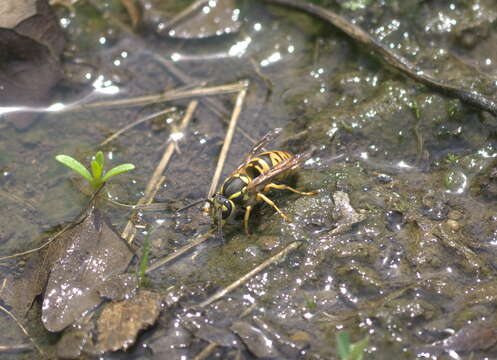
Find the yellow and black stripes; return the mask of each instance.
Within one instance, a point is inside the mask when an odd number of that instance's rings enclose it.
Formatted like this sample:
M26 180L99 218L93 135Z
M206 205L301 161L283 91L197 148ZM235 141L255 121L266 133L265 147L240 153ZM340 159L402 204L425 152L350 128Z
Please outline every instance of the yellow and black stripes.
M273 180L281 179L285 177L297 166L303 161L308 158L307 153L300 154L295 156L285 151L274 150L270 151L262 152L250 157L242 164L224 182L218 192L213 199L214 206L217 208L224 222L233 217L238 209L245 209L244 222L245 230L248 235L248 223L251 212L256 203L263 202L274 208L285 221L291 221L291 219L281 211L277 205L268 197L264 194L273 189L278 190L288 190L303 195L314 195L316 192L302 192L284 184L273 183Z
M292 157L292 154L282 151L269 151L258 154L251 159L247 164L243 170L252 180L261 175L267 172L282 162Z

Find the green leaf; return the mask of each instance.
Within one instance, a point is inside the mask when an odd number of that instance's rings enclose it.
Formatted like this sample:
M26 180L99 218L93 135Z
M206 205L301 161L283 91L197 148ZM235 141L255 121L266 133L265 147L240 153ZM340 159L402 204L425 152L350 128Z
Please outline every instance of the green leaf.
M89 171L78 161L70 156L61 154L56 156L56 160L67 166L89 181L89 182L93 182L93 178Z
M92 172L94 180L97 181L101 179L103 171L103 169L101 165L98 161L95 160L91 162L91 164Z
M337 350L339 355L342 360L347 360L350 352L350 337L347 331L341 331L336 334L336 336Z
M99 164L101 169L105 168L104 167L104 155L102 151L98 151L95 156L95 161Z
M125 172L135 169L134 165L130 163L125 163L127 164L122 164L115 167L110 170L103 176L102 181L104 182L108 180L109 178L119 174Z

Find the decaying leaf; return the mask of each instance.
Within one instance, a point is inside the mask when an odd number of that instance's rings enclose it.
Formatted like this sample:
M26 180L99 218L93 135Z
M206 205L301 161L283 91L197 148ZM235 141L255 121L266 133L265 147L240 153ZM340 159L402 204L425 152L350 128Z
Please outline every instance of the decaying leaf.
M497 329L494 325L487 322L481 322L479 323L470 324L465 326L455 333L444 340L419 348L417 352L428 352L434 354L440 354L444 352L454 351L459 352L468 352L473 351L486 350L494 346L497 341Z
M350 230L353 225L362 221L365 220L366 216L362 214L357 213L355 209L351 206L349 197L345 192L338 191L333 194L333 198L335 206L333 219L337 219L337 225L334 229L329 232L329 235L335 235L343 233Z
M50 273L43 301L42 314L42 322L49 331L60 331L100 304L102 300L99 290L108 279L124 272L132 259L133 254L122 238L109 226L101 213L98 209L93 209L83 221L62 235L62 241L67 244L65 253L56 261Z
M19 274L11 275L7 277L0 293L0 298L11 308L13 313L20 317L24 317L31 307L35 298L43 292L53 263L64 253L67 245L61 236L44 248L28 256L26 261Z
M97 323L98 331L98 339L97 348L99 352L114 351L121 349L125 350L134 343L137 335L139 331L149 326L153 325L159 315L161 307L160 296L156 293L142 289L136 296L131 299L107 304L100 315Z
M7 118L19 129L29 127L37 113L29 111L29 107L45 106L50 97L50 92L62 75L59 60L64 44L64 35L51 8L46 0L1 0L0 5L0 61L1 65L0 71L0 105L5 106L20 106L28 108L28 111L19 111L8 113Z
M252 354L259 358L278 358L280 355L278 349L274 346L274 342L265 334L260 329L255 327L244 321L237 321L231 326L231 330L237 334L242 340Z
M194 6L191 10L181 14L177 18L172 20L176 23L167 31L170 37L186 39L198 39L232 33L236 33L239 29L241 25L239 18L240 9L236 5L235 0L217 0L215 1L203 1L204 4L200 6ZM198 1L195 3L203 3Z

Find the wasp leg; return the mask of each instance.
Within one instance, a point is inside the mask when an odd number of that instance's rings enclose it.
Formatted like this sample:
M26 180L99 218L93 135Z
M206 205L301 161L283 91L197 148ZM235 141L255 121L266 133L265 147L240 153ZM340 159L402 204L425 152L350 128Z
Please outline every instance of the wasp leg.
M258 200L262 200L274 208L283 219L288 222L292 222L292 220L278 208L274 202L262 193L257 193L256 198Z
M251 235L249 234L248 225L249 219L252 208L252 206L248 206L245 208L244 223L245 231L246 235Z
M289 186L282 184L269 183L269 184L264 187L264 190L265 192L271 189L286 190L288 190L301 195L309 196L317 194L317 191L305 192L300 191L293 188Z

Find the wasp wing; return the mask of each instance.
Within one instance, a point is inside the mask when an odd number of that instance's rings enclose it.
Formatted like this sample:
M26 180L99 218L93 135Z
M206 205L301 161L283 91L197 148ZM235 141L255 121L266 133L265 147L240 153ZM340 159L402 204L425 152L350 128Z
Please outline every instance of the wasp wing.
M278 164L268 171L258 176L251 182L247 185L247 193L254 193L258 191L270 182L272 179L286 171L292 170L296 168L311 157L315 150L315 148L311 148L311 149L305 152L296 155Z
M260 152L263 147L268 143L275 138L281 133L282 129L280 128L276 128L265 135L258 141L246 155L241 163L233 173L235 173L242 169L254 156L255 155Z

